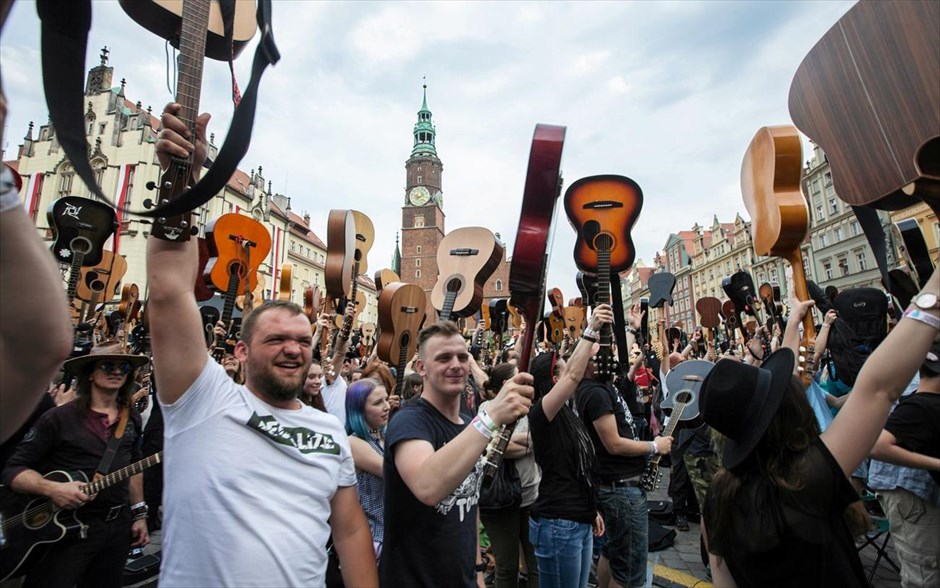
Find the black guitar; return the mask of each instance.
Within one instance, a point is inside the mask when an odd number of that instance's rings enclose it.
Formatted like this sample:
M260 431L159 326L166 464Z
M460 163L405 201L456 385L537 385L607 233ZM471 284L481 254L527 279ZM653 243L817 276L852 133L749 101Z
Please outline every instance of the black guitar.
M661 404L662 408L671 410L669 422L661 435L670 437L680 423L696 423L699 419L698 395L702 382L714 366L711 362L700 360L694 360L681 363L671 370L666 379L666 385L668 392ZM641 478L641 485L647 492L655 490L661 478L659 467L661 455L657 454L651 458Z
M583 301L592 308L596 306L597 286L597 277L598 276L580 271L576 275L576 282L579 290L582 295Z
M77 534L84 539L88 527L77 517L79 510L61 510L45 497L16 493L4 488L0 494L0 555L0 582L21 575L29 569L28 561L35 557L39 558L46 548L69 535ZM109 474L82 487L84 493L91 496L162 461L162 451ZM88 481L83 471L71 474L60 469L46 474L43 478L58 482Z
M662 308L666 302L671 306L673 305L673 299L672 295L676 284L676 278L673 274L666 272L652 274L649 278L648 285L650 292L649 305L654 308Z
M76 196L65 196L52 203L47 212L47 218L55 236L51 249L58 262L71 265L68 286L68 299L71 303L75 297L81 267L98 265L102 260L104 243L112 236L117 227L117 220L115 210L100 202Z

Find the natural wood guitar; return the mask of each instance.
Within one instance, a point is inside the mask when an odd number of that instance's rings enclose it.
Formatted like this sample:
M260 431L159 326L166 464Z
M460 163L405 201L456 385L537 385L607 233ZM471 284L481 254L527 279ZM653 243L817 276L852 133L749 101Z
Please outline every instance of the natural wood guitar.
M417 336L424 322L426 313L426 295L418 285L395 282L384 287L378 301L379 335L376 348L379 359L396 368L396 390L400 391L403 385L404 371L408 361L417 351Z
M449 232L441 242L437 250L438 278L430 294L432 306L439 311L441 320L450 320L471 316L477 312L482 304L485 284L498 267L503 258L504 248L496 239L492 232L482 227L465 227Z

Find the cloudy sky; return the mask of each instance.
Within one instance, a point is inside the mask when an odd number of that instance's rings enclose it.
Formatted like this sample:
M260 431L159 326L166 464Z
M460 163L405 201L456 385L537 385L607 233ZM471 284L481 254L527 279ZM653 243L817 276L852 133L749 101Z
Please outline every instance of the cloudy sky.
M633 235L639 257L649 264L670 233L711 222L715 213L724 223L745 212L739 189L740 162L751 137L760 126L788 123L787 94L796 67L815 43L849 8L853 2L615 2L343 3L275 0L273 24L282 60L265 75L251 149L240 167L246 170L262 166L275 191L290 195L295 212L309 211L314 230L323 238L329 208L356 208L375 221L377 242L369 259L371 269L389 265L404 200L404 163L410 153L423 76L427 76L429 105L437 131L437 151L444 164L443 187L447 230L478 224L501 234L511 252L518 222L529 147L536 122L568 126L562 167L566 185L583 176L612 173L629 176L641 185L646 201ZM97 63L100 47L109 46L116 79L127 78L126 97L158 109L173 98L166 87L167 68L163 41L132 22L115 1L96 1L87 59L89 67ZM38 55L39 23L33 2L18 0L0 40L3 82L10 104L4 148L14 153L30 121L46 122ZM214 114L210 128L221 140L231 119L227 64L207 61L201 108ZM548 285L561 287L566 297L574 297L573 233L559 201ZM241 86L247 86L254 41L235 64Z

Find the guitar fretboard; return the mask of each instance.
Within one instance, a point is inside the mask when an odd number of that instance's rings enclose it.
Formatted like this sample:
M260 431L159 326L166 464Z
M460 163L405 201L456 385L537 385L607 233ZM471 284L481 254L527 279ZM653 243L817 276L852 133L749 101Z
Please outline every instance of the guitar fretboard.
M107 475L84 486L81 491L90 496L93 495L125 479L159 463L162 461L162 450L146 458Z
M604 234L597 236L597 291L596 296L597 304L610 304L610 282L611 236ZM601 328L599 335L600 349L598 353L597 370L598 379L608 380L613 377L612 354L611 349L612 333L610 324L605 323Z
M359 310L357 307L358 281L359 271L360 265L360 261L356 260L353 264L353 275L352 280L351 293L347 303L353 305L354 309L353 314L345 314L342 327L340 334L340 338L344 341L349 339L352 327L354 317Z

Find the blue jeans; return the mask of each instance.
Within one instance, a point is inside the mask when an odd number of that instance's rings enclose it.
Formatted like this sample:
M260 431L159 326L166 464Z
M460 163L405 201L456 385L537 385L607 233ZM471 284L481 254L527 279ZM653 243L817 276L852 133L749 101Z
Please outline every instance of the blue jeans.
M631 588L645 586L647 573L647 562L649 542L648 535L648 506L645 492L639 487L623 487L613 488L602 486L599 490L599 503L606 527L606 542L601 553L609 561L612 575L622 586Z
M529 539L533 546L538 564L539 583L541 588L586 588L592 561L592 525L564 519L552 519L531 517L529 521Z

